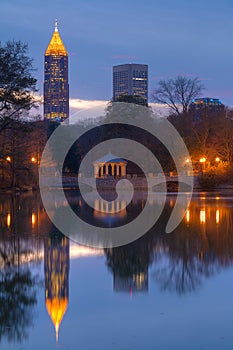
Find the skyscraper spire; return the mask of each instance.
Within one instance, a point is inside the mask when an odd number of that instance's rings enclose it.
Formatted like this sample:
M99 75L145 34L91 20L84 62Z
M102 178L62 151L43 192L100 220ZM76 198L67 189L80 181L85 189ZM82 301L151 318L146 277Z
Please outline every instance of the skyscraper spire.
M56 18L55 23L55 32L58 32L58 20Z
M58 30L58 22L59 21L55 20L55 29L50 42L46 50L45 55L56 55L67 56L68 54L63 43L59 33Z

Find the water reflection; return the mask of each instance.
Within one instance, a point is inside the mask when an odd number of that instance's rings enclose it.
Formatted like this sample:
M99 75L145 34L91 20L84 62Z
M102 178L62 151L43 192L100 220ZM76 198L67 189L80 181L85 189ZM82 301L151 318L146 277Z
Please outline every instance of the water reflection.
M58 343L58 336L60 324L68 306L69 290L69 239L60 233L55 231L49 234L51 235L45 240L44 253L44 262L45 284L45 293L46 307L52 321L54 325L56 333L56 339Z
M143 242L138 241L130 245L125 246L112 249L105 249L106 258L106 262L108 267L113 275L113 285L114 291L118 291L127 292L131 294L134 292L138 292L142 291L147 292L148 290L148 268L152 261L149 250L148 244L144 244L145 240L141 241Z
M20 236L17 229L21 230L25 222L20 223L20 217L24 215L25 206L21 206L21 199L4 196L1 201L0 206L0 223L1 227L0 250L0 340L4 337L10 342L21 342L27 338L29 329L33 325L34 315L34 309L37 302L37 295L38 291L41 287L41 280L38 274L30 268L29 262L37 263L41 261L41 248L32 236Z
M9 266L9 265L0 271L0 303L1 307L0 318L0 341L5 336L9 342L21 342L28 337L28 329L33 323L33 317L34 307L37 302L37 289L39 286L39 280L38 276L33 276L29 268L28 267L14 266Z
M27 195L15 197L5 196L0 199L0 225L1 229L0 244L0 341L4 336L10 341L21 342L27 337L34 320L34 308L37 302L37 295L42 282L35 272L35 267L44 263L44 276L45 299L43 307L47 310L55 329L57 340L60 327L64 316L67 312L69 300L69 279L70 259L101 256L107 268L111 273L111 279L107 282L113 285L113 291L127 293L131 296L135 293L144 292L145 296L151 285L156 284L160 289L180 294L185 294L196 291L205 283L206 279L220 272L233 264L233 199L216 196L209 197L205 195L197 196L193 199L184 217L183 221L172 234L167 235L163 233L169 215L175 203L175 198L170 196L167 201L166 207L158 223L144 236L131 244L122 247L111 249L93 249L72 243L52 226L44 210L39 197ZM102 212L101 201L96 202L94 210L90 211L76 194L70 193L70 199L77 211L86 217L92 214L92 220L104 221L111 225L131 219L144 205L145 197L143 193L137 195L126 210L112 220L113 214L110 207ZM159 195L155 194L149 197L149 203L156 208L159 201ZM57 208L68 203L56 203ZM117 207L121 208L120 202Z

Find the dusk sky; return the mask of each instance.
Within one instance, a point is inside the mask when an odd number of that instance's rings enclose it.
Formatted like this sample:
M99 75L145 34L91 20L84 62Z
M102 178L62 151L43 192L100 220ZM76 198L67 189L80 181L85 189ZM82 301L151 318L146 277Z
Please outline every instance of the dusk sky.
M203 95L207 97L219 97L223 103L233 106L233 0L198 0L194 1L180 0L151 0L139 1L122 0L114 1L98 0L58 0L54 1L48 0L33 1L29 0L1 0L0 8L1 12L0 30L2 43L14 39L28 43L30 56L34 59L34 65L37 69L38 86L42 94L43 88L43 67L44 53L54 31L54 19L58 19L59 32L69 54L69 74L70 94L72 98L95 100L109 100L112 96L112 66L124 63L141 63L149 65L149 95L160 78L174 77L179 74L184 74L188 76L198 76L207 88Z

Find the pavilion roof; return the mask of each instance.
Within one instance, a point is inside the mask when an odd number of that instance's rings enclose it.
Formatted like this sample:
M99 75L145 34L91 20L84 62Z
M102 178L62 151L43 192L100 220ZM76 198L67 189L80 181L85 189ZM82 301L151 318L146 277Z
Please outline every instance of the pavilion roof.
M100 158L94 161L96 162L93 163L105 163L109 162L120 163L127 163L127 161L126 160L115 155L110 152L109 153Z

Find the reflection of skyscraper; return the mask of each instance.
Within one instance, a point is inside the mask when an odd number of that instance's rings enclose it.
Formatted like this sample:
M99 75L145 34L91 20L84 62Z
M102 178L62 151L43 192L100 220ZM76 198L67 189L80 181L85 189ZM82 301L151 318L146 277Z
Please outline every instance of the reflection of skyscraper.
M45 243L44 256L45 284L45 289L46 307L49 314L54 325L56 332L56 338L58 342L58 335L60 324L65 313L68 305L69 274L69 239L62 235L63 234L58 234L56 237L48 238Z
M55 30L53 34L52 38L47 48L45 53L44 70L44 117L48 119L56 119L63 120L69 116L69 96L68 73L68 54L62 41L58 31L57 20L55 26Z
M137 242L133 244L112 249L106 249L105 252L107 260L107 265L111 270L113 274L113 283L114 291L121 292L148 292L148 276L149 256L148 247L140 245L141 244Z
M142 292L148 291L148 270L143 272L134 273L134 274L130 276L120 276L116 274L114 274L114 291L129 292L137 292L144 291Z
M127 95L138 96L142 97L145 101L145 103L148 103L148 65L140 64L121 64L123 65L113 66L113 100L115 100L121 95Z

